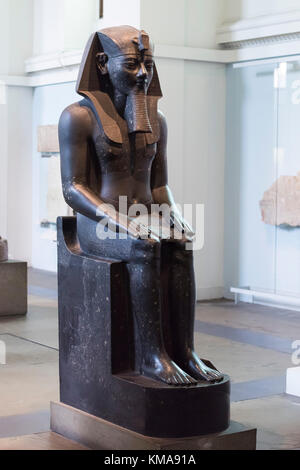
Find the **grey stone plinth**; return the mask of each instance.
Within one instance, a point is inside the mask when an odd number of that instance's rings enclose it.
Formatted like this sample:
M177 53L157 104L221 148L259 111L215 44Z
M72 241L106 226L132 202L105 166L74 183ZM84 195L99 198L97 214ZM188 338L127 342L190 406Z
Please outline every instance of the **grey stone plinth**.
M113 424L84 412L60 403L51 403L51 430L54 432L94 450L256 450L256 429L250 429L238 423L232 422L229 428L225 432L204 436L178 439L150 438Z
M14 261L10 260L4 262L0 262L0 316L23 315L27 313L27 262Z

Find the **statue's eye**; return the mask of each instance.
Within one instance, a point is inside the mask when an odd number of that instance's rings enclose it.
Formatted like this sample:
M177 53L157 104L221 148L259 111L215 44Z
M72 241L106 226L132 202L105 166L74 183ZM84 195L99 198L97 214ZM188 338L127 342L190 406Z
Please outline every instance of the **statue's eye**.
M130 69L135 69L137 67L138 63L138 61L133 59L131 60L127 60L125 63L126 67Z

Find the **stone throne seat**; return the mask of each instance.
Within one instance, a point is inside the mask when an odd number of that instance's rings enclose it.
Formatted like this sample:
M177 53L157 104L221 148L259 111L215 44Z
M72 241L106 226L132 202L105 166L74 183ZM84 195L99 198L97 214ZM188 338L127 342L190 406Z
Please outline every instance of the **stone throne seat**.
M139 375L135 347L135 327L129 307L129 289L125 262L89 256L81 251L77 237L76 217L58 218L58 274L60 369L60 388L61 402L85 412L146 436L168 438L176 438L197 436L224 431L229 425L230 382L227 376L218 384L200 383L194 386L184 386L172 387Z

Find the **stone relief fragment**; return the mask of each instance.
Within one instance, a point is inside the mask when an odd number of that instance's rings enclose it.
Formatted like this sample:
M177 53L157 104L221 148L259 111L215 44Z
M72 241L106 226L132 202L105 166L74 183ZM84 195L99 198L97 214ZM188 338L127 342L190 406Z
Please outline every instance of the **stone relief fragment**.
M58 125L48 125L44 126L38 126L38 152L45 154L50 154L59 153L58 127Z
M300 227L300 172L295 176L281 176L264 194L262 201L260 201L260 206L262 217L262 221L267 224L275 226L286 225L293 227Z

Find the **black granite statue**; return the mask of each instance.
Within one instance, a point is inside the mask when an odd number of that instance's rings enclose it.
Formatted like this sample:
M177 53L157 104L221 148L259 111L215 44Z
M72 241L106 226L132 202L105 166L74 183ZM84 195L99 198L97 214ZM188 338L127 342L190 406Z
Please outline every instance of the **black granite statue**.
M168 184L166 155L167 139L166 120L156 106L162 95L153 56L153 49L146 32L127 26L106 29L92 35L84 54L76 91L85 98L66 109L62 115L59 126L63 191L66 201L77 214L76 218L66 218L59 221L59 280L61 395L64 402L147 435L192 435L224 429L228 423L229 379L219 372L207 361L200 360L194 350L195 283L192 250L186 250L186 243L193 240L193 232L177 210ZM191 419L194 413L213 408L218 415L202 422L182 425L176 431L172 429L172 418L166 425L166 414L174 413L178 406ZM135 416L121 420L120 415L145 405L145 390L149 393L148 412L160 413L159 425L151 423L150 415L143 411L144 423L138 425ZM143 207L152 212L161 225L159 230L152 219L140 217ZM155 213L154 205L170 208L170 217L166 219L160 210ZM120 198L126 198L128 206L135 207L134 215L121 207ZM162 227L169 223L170 237L164 237ZM108 399L108 388L112 392Z

